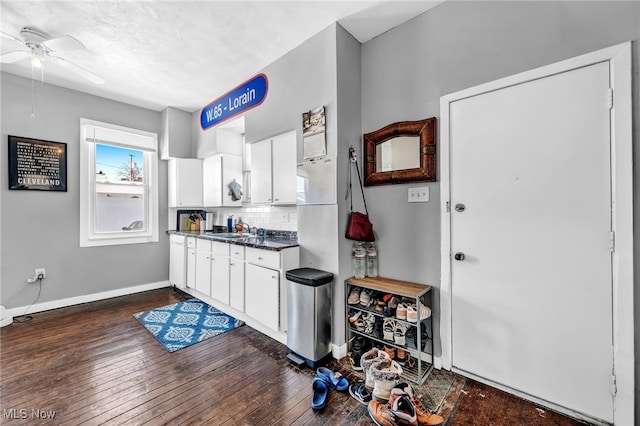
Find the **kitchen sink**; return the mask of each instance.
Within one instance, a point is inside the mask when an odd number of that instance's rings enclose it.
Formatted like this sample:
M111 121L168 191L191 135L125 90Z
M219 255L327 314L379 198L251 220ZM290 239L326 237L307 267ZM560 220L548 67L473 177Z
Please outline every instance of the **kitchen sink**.
M248 233L212 233L211 235L215 237L224 238L245 238L253 236L252 234Z

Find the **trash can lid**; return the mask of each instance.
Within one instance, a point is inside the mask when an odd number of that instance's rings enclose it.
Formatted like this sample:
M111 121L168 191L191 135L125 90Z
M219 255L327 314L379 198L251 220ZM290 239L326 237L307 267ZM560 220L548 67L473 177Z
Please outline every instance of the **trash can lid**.
M312 268L300 268L297 269L286 271L285 275L287 280L306 285L316 287L333 281L334 274L329 272L319 270Z

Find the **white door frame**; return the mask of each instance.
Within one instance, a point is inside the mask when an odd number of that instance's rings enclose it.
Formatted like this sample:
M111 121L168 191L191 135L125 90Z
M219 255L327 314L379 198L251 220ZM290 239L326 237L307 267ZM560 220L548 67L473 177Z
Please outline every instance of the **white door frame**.
M441 125L440 130L440 155L439 164L441 176L441 247L440 330L442 349L441 359L443 368L452 370L452 311L451 278L450 147L450 120L449 109L452 102L522 83L602 62L609 62L614 101L611 110L611 148L612 222L615 238L615 247L612 258L613 286L612 290L613 312L613 374L616 380L615 386L617 390L614 399L614 423L622 425L634 424L634 316L633 293L634 280L633 253L633 177L631 41L594 52L443 96L440 100ZM572 415L581 414L571 412L561 407L552 407ZM527 397L512 390L506 389L512 393Z

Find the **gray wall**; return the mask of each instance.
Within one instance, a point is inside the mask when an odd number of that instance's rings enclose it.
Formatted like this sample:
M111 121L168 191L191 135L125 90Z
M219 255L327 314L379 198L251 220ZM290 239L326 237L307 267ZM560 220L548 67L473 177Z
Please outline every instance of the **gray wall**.
M334 343L340 345L344 343L346 338L345 319L345 289L344 280L353 276L351 257L353 241L344 238L350 209L349 200L345 198L351 164L349 160L348 151L350 146L355 147L358 157L358 165L363 166L362 156L361 107L360 101L361 97L361 44L346 31L338 25L337 40L337 72L338 148L337 190L338 200L338 225L337 236L339 260L339 272L334 293ZM352 168L353 200L354 210L364 212L364 204L358 187L356 171Z
M439 98L446 94L627 41L633 40L633 68L634 108L638 106L639 92L638 71L640 67L640 3L636 2L447 2L408 22L362 45L362 132L366 133L397 121L439 117ZM400 185L366 188L370 212L379 240L380 275L440 286L440 237L439 186L438 182L429 184L431 201L427 203L407 204L407 188L416 185ZM640 237L635 237L635 267L640 268ZM636 183L635 222L640 218L640 199ZM634 142L640 125L638 110L634 114ZM640 335L640 323L636 307L636 343ZM636 389L640 380L638 369L638 349L636 345ZM636 417L640 419L640 409L636 390ZM636 291L635 306L640 308L640 291ZM640 150L636 149L634 154L636 164L640 163ZM440 353L440 345L436 340L436 353ZM439 325L435 323L436 339ZM634 178L637 182L637 167Z
M159 161L159 210L160 238L158 243L86 248L79 248L79 161L80 117L86 118L158 133L161 129L160 113L46 84L35 84L35 119L30 119L32 106L31 80L1 73L1 126L0 173L3 183L1 187L1 303L7 308L27 306L34 302L39 287L35 284L26 284L26 279L32 276L36 267L46 267L47 277L43 282L39 303L86 295L167 280L169 247L163 224L167 223L167 171L166 162ZM9 191L7 183L7 135L13 135L67 143L68 192L27 191Z

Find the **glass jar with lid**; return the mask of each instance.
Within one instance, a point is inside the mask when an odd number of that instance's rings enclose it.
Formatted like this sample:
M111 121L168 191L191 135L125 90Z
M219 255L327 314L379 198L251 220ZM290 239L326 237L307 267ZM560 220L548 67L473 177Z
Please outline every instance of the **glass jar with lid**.
M366 248L366 276L371 277L378 277L378 255L376 245L372 243Z
M355 273L355 278L364 278L366 274L366 251L363 242L354 242L353 249L353 262Z

